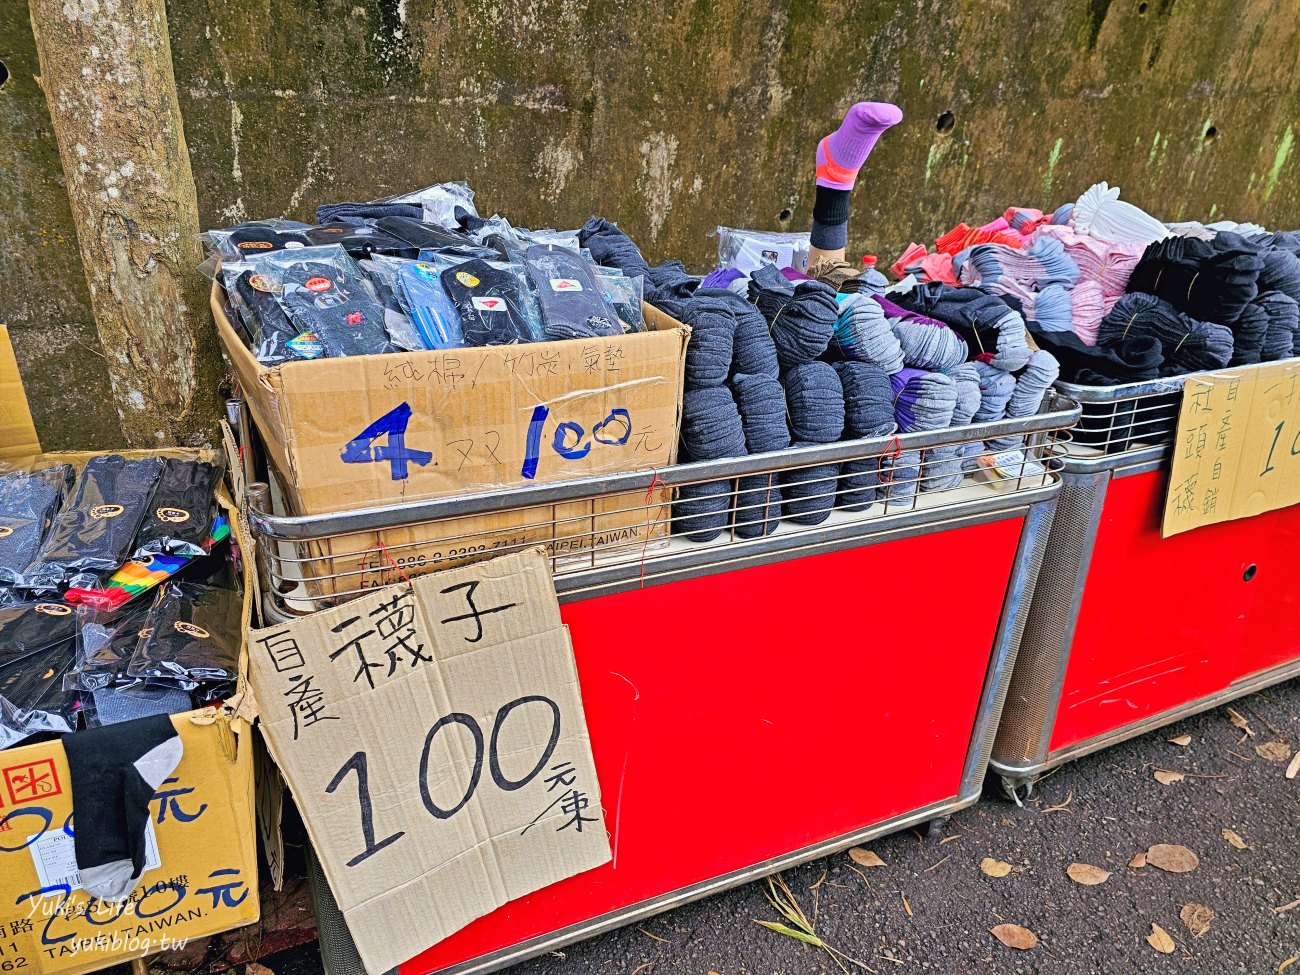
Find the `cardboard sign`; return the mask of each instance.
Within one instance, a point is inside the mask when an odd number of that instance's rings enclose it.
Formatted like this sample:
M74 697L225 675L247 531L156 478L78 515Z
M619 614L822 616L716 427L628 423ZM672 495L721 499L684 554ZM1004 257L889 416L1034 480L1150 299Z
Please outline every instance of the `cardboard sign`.
M1185 383L1162 528L1164 538L1201 526L1255 515L1300 502L1300 364L1295 359L1188 377Z
M419 578L284 625L255 631L250 639L253 680L267 742L292 791L367 971L379 975L506 902L608 861L610 851L568 630L562 625L547 563L540 550L531 551Z

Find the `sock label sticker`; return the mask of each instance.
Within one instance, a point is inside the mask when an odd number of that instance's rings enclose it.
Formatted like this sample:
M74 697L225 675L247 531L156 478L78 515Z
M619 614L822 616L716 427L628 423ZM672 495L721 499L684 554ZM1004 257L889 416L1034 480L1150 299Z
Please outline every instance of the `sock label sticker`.
M552 278L549 283L553 291L558 292L579 292L584 290L580 281L576 279L568 278Z
M75 890L84 888L76 861L75 842L73 835L63 829L52 829L28 839L32 858L41 886L46 889L56 889L63 885ZM152 816L147 822L145 841L145 873L162 865Z
M506 304L503 298L496 297L472 297L471 301L474 308L481 311L502 311L506 310Z

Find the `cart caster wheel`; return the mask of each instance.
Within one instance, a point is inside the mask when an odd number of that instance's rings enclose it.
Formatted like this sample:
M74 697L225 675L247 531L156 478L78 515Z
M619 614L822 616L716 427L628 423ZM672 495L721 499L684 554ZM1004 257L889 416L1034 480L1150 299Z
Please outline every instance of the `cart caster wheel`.
M1029 798L1033 794L1034 783L1033 779L1016 778L1007 776L1001 776L1000 780L1005 795L1018 806L1022 806L1024 800Z
M927 838L932 839L938 839L942 837L943 831L948 821L948 817L940 817L929 820L927 825L926 834Z

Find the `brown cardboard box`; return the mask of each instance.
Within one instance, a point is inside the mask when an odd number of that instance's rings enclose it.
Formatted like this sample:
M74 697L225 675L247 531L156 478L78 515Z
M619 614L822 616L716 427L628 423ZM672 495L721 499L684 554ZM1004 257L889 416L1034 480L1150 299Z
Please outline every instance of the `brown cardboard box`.
M8 906L0 911L0 972L27 970L42 975L77 975L252 923L260 916L255 832L251 724L235 709L208 708L172 716L185 750L181 762L151 802L149 864L139 886L123 904L105 904L87 896L76 877L72 837L64 827L75 828L75 807L64 748L57 740L0 751L0 902ZM3 364L13 359L6 330L0 325L0 414L9 428L29 430L21 439L1 441L10 459L66 462L80 468L92 453L41 454L16 368L7 382ZM220 499L231 521L232 538L251 553L233 505L223 491ZM158 451L121 451L124 456L196 456L196 451L177 448ZM251 575L245 574L244 628L247 632L252 606Z
M576 340L288 363L268 369L260 364L235 332L225 312L223 290L214 281L211 303L217 326L292 513L310 515L607 473L667 467L675 462L689 328L650 306L643 305L649 331L607 340ZM403 577L540 544L558 558L582 557L615 544L642 549L666 536L670 489L658 486L651 496L638 493L348 535L299 546L300 567L313 597L341 595L392 583ZM391 459L403 451L428 451L428 461ZM373 440L357 439L364 430L376 434Z
M290 362L270 369L262 366L239 338L225 313L222 289L214 282L211 303L217 327L255 421L285 484L291 505L298 514L317 514L607 473L664 467L674 463L684 379L684 356L690 329L648 305L644 307L649 330L612 339L578 340Z

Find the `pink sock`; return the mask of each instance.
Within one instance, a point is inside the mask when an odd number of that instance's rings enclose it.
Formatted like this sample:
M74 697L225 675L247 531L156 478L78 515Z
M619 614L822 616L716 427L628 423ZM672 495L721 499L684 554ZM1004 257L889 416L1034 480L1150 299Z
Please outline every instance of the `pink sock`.
M817 151L817 185L838 190L849 190L853 188L857 174L883 132L903 118L900 108L890 103L862 102L851 107L840 127L820 141Z

